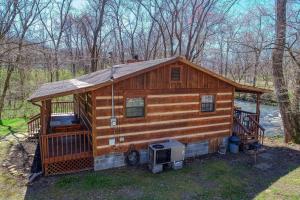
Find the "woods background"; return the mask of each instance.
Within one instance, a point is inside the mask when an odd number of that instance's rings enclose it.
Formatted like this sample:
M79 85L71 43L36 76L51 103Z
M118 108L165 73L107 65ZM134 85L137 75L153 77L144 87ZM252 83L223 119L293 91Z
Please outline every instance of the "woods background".
M27 117L31 116L35 113L37 108L28 103L26 99L33 90L43 83L66 79L112 66L137 57L141 60L146 60L181 55L194 62L217 72L237 82L273 89L272 57L275 41L276 8L275 1L217 0L91 0L84 1L74 0L0 0L0 118ZM291 103L291 112L299 113L300 58L299 54L300 38L300 2L291 0L287 2L286 19L286 36L284 44L283 70L285 83L288 91L288 99Z

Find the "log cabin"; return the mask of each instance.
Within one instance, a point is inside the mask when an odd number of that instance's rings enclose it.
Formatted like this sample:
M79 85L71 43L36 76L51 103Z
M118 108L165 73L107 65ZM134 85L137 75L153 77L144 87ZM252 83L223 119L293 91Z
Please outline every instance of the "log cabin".
M127 63L118 65L72 79L43 84L30 96L29 101L40 108L40 113L32 118L28 123L29 134L38 138L40 147L42 167L45 175L50 175L67 173L90 169L99 170L124 166L126 153L133 149L140 153L140 163L147 163L147 149L149 144L170 139L178 140L186 146L186 157L192 157L216 152L221 144L231 135L239 136L243 145L252 142L263 142L264 130L259 123L260 109L259 111L260 95L271 91L264 89L243 85L221 76L203 67L197 65L180 56L153 60ZM234 103L235 92L253 93L257 98L256 112L248 112L235 108ZM71 96L72 101L56 101L63 96Z

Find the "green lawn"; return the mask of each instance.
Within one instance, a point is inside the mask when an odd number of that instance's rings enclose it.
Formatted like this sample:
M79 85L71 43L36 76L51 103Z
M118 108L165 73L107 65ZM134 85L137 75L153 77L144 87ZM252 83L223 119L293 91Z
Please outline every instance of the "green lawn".
M276 181L268 188L261 193L255 198L258 200L266 200L284 199L299 200L300 198L300 167L298 167L298 168L290 172L285 176L282 177Z
M211 199L217 196L222 199L241 199L245 193L246 182L238 177L243 174L244 167L238 166L231 166L223 161L215 160L204 164L192 164L179 171L172 170L159 174L151 174L147 169L125 169L111 170L100 172L91 172L60 177L53 182L50 187L47 187L47 198L70 199L76 198L81 199L85 199L88 195L91 200L102 194L104 199L166 199ZM45 194L37 192L33 196L29 195L29 199L43 199ZM68 197L65 195L68 190Z
M3 136L7 135L11 133L23 133L27 131L27 119L25 118L15 118L13 119L8 119L0 120L0 137Z
M230 200L255 199L261 200L268 199L272 200L276 199L300 199L300 155L293 151L293 154L298 156L293 159L289 159L285 153L281 154L281 150L275 148L270 150L274 160L264 160L260 157L258 160L268 163L272 163L273 167L269 170L265 171L255 168L253 164L253 158L245 154L220 156L216 155L205 158L198 159L185 165L183 169L178 171L170 170L164 172L160 174L151 174L145 167L116 169L94 172L86 172L69 175L49 177L43 177L27 189L26 199L125 199L155 199L159 200L172 199L226 199Z

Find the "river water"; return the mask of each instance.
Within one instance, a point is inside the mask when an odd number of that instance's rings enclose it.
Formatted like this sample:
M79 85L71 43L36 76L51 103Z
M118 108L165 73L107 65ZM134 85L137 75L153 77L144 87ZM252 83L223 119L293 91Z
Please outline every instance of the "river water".
M260 123L265 129L265 135L268 136L283 135L283 127L281 117L278 106L272 106L260 104ZM235 100L235 106L241 107L241 109L247 111L256 113L256 103L249 102L247 101Z

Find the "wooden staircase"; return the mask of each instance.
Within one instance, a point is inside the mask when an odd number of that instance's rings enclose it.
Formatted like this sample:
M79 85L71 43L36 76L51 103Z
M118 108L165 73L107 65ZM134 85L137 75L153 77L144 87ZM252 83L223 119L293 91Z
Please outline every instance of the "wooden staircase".
M233 134L237 136L241 139L241 144L244 146L257 142L261 144L263 144L264 136L265 129L259 124L259 117L257 114L249 112L236 109L234 115L234 121Z
M39 114L35 115L36 116L31 117L27 124L28 126L28 139L33 140L38 140L39 135L41 127L41 119L40 114Z

